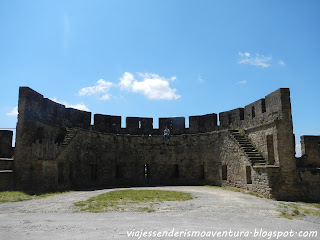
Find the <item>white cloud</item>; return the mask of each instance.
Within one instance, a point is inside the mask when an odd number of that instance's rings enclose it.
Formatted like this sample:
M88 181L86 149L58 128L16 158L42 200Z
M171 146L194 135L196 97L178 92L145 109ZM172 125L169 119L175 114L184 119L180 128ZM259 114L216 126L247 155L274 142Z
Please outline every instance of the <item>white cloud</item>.
M99 79L96 84L95 86L86 87L79 90L79 95L82 96L88 95L88 96L100 93L106 93L114 84L112 82L106 81L102 79Z
M133 74L129 73L130 72L125 72L123 76L123 77L120 78L120 82L119 85L121 90L125 90L130 91L132 90L132 83L133 85L134 78Z
M119 85L121 90L126 90L135 93L139 93L145 95L148 99L155 100L172 100L177 99L181 97L180 95L176 94L176 89L170 87L170 81L175 81L177 77L173 76L170 78L165 78L153 73L137 73L137 75L143 79L140 81L136 80L133 74L126 72L124 74L120 79Z
M120 89L120 91L126 91L134 93L138 93L143 95L149 99L154 100L170 100L179 99L181 96L176 93L177 90L171 87L170 86L170 82L176 81L176 75L169 78L162 77L157 74L153 73L140 73L134 74L127 72L125 72L117 84L100 79L95 86L86 87L79 90L78 95L83 96L88 95L100 94L99 100L110 100L111 96L108 92L111 87L115 87Z
M6 113L6 116L14 117L18 115L18 106L17 106L13 108L10 112Z
M111 96L110 94L104 94L103 96L98 99L103 100L105 100L103 101L110 100Z
M243 53L239 52L240 59L238 63L241 64L249 64L255 66L259 66L264 68L269 67L271 66L270 62L272 58L270 57L266 57L262 55L256 54L255 57L251 57L251 54L247 52Z
M243 85L247 84L247 80L243 80L241 81L240 81L237 83Z
M69 104L68 102L64 101L59 101L57 98L53 97L55 98L51 98L49 99L53 101L64 105L68 108L72 108L84 111L90 111L88 107L84 104L83 103L73 104Z
M243 53L239 52L239 56L244 57L250 57L250 53L247 52Z
M278 64L282 66L286 66L286 64L283 60L279 60L278 63Z
M144 94L148 99L157 100L171 100L180 98L181 96L176 94L176 89L174 89L170 88L169 83L170 82L159 79L151 79L147 78L142 81L135 81L132 86L132 92Z

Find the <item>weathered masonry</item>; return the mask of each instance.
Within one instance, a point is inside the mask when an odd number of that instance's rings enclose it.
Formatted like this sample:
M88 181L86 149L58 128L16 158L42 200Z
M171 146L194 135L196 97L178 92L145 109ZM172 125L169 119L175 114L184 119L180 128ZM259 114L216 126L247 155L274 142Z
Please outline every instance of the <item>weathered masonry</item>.
M279 89L263 98L244 107L219 113L220 126L217 124L218 115L214 113L200 116L189 116L189 128L185 127L184 117L159 118L159 129L153 128L153 119L141 117L126 117L126 128L121 128L121 116L94 114L94 124L91 126L91 113L65 107L46 98L28 87L21 87L19 93L18 119L13 167L7 166L6 172L0 173L0 189L10 188L34 190L54 190L119 186L174 185L204 185L231 186L245 189L279 199L295 200L299 199L320 201L320 136L301 136L303 157L295 159L295 146L291 114L290 91L285 88ZM165 127L170 128L172 135L170 141L163 141L162 133ZM7 146L2 149L3 157L11 157ZM6 138L1 135L1 147Z

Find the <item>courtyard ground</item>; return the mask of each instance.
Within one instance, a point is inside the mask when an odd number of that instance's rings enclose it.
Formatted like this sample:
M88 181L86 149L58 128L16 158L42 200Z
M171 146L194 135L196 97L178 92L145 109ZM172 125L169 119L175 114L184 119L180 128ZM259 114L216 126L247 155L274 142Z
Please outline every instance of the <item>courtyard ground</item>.
M111 189L88 191L77 191L28 201L5 203L0 204L0 240L43 239L68 239L91 239L97 240L112 239L236 239L275 239L278 234L289 235L285 238L281 237L278 239L303 239L298 234L306 234L310 231L318 231L317 236L303 238L304 239L320 239L320 217L312 216L306 216L299 219L289 219L279 217L279 211L288 203L275 201L270 199L260 198L238 192L227 191L217 188L194 186L172 186L168 187L136 188L130 189L150 189L180 191L192 193L194 199L181 202L165 202L154 205L155 212L117 212L97 213L79 212L73 203L110 191L120 189Z

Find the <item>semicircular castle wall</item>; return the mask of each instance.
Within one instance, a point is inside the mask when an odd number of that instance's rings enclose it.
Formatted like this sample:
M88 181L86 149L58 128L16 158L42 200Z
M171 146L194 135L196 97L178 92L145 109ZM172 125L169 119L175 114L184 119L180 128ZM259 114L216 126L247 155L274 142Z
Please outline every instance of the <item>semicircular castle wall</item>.
M263 98L244 107L220 113L218 126L218 115L214 113L189 117L189 128L185 127L185 117L159 118L159 128L153 128L153 119L142 117L126 117L126 128L121 128L121 116L95 114L93 126L91 123L91 113L70 108L52 101L28 87L20 87L19 94L18 118L14 167L16 186L21 189L50 190L118 186L173 185L210 185L238 187L251 190L267 196L286 198L303 194L291 182L299 182L294 155L294 142L292 126L290 94L289 89L285 88L279 89ZM172 135L170 141L163 141L163 131L166 126L170 129Z

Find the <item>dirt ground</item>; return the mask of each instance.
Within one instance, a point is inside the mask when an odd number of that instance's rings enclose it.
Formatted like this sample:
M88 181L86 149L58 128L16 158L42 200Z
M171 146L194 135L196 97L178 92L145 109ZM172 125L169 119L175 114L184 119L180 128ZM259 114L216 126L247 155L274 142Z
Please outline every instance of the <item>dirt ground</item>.
M20 202L0 204L0 239L6 240L37 239L75 239L79 240L90 239L98 240L107 239L218 239L278 239L299 239L303 239L299 234L306 234L310 231L318 231L317 236L303 238L304 239L320 239L320 218L308 216L301 219L292 220L279 217L279 207L281 203L273 200L260 198L242 193L227 191L216 188L193 186L164 187L142 188L147 189L170 190L193 193L194 199L182 202L165 202L154 206L156 212L118 212L96 213L78 212L72 203L84 200L89 198L112 190L112 189L89 191L77 191L40 199Z

